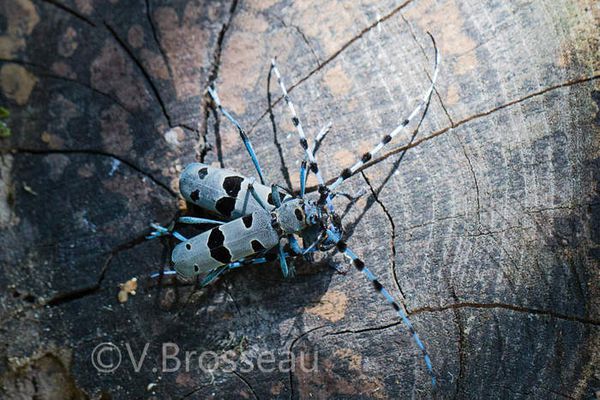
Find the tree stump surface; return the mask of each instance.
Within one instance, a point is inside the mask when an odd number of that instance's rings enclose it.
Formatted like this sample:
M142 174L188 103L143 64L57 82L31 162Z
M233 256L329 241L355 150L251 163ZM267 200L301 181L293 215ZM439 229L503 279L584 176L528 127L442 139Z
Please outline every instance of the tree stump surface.
M166 1L13 0L0 2L0 105L9 109L10 138L0 139L0 263L0 377L2 398L189 399L222 398L351 398L530 399L597 398L600 387L600 304L599 300L600 214L598 179L600 168L599 7L594 1L435 1L429 0L341 2L241 1L226 2ZM313 264L297 262L297 278L284 281L277 264L239 269L204 290L164 280L155 285L146 278L167 264L170 243L144 240L150 221L167 224L181 206L177 193L177 176L187 163L199 160L256 176L236 130L215 111L204 90L214 82L222 100L247 130L269 181L297 188L301 150L275 80L268 81L271 56L276 58L310 139L330 120L334 125L318 156L324 177L333 178L406 117L430 82L433 52L427 30L436 38L443 59L436 91L413 141L417 120L382 152L385 156L341 186L347 193L367 192L357 201L335 200L344 217L348 243L403 304L430 353L439 384L433 393L421 355L404 326L359 272L336 273L326 262L344 262L338 253ZM185 352L245 355L255 363L252 371L202 370L195 355L186 369ZM99 373L91 361L94 347L110 341L120 349L123 362L114 373ZM281 362L292 353L294 370L258 371L255 360L269 351ZM179 346L182 367L176 372L162 371L162 345L171 342ZM133 277L139 278L138 292L124 303L117 302L118 285ZM129 357L139 360L147 343L145 359L137 372ZM116 352L105 353L104 363L116 362Z

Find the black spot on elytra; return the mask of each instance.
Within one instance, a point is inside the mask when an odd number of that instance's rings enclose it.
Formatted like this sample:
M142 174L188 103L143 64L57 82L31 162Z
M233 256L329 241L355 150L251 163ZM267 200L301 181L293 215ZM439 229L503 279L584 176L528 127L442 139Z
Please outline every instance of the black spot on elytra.
M216 202L215 207L217 211L221 214L226 217L230 217L233 210L234 210L236 199L232 197L223 197Z
M303 221L304 219L304 215L301 209L300 208L296 208L294 211L294 213L298 221Z
M198 189L191 192L190 197L193 201L198 201L199 199L199 191Z
M208 169L207 167L203 167L198 170L198 176L200 179L204 179L207 175L208 173Z
M229 176L224 179L223 186L224 189L228 195L235 198L238 194L241 188L241 184L244 178L237 176Z
M256 252L264 251L265 249L265 247L257 240L252 240L251 243L252 249Z
M253 222L253 218L252 214L248 214L250 215L247 215L242 218L242 222L243 222L245 227L248 228L250 228L251 227Z
M232 256L230 252L226 247L222 246L218 247L210 250L211 257L216 260L224 264L229 264L232 260Z
M220 229L220 227L216 227L211 230L208 241L208 248L213 249L223 245L224 243L225 238L223 233Z

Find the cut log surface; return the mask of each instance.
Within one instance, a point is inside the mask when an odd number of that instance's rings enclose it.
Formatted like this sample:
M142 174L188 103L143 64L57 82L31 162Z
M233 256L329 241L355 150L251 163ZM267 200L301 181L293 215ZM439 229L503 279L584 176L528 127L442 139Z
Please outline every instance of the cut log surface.
M330 1L0 0L0 105L9 110L10 137L0 139L0 397L11 399L257 398L298 399L427 399L591 399L600 397L600 200L598 182L600 170L600 8L594 0L475 1L471 0ZM235 128L217 113L205 90L211 84L249 134L268 181L297 190L302 150L274 75L269 82L270 59L275 57L310 141L330 120L333 125L318 154L322 175L331 180L406 118L430 83L434 53L427 31L436 39L442 59L436 90L421 124L418 117L372 161L372 166L354 175L339 188L350 195L365 192L356 202L338 196L334 202L343 217L346 241L406 310L430 354L439 385L433 391L420 351L395 313L369 282L333 251L310 262L296 260L296 278L284 279L277 263L237 269L205 289L167 279L151 282L148 275L167 266L173 242L145 239L152 221L167 225L184 205L178 197L177 176L189 162L199 161L257 176ZM123 303L116 300L120 284L137 276L138 290ZM216 357L234 362L214 369ZM111 342L119 351L96 347ZM337 263L346 274L338 273L330 264Z

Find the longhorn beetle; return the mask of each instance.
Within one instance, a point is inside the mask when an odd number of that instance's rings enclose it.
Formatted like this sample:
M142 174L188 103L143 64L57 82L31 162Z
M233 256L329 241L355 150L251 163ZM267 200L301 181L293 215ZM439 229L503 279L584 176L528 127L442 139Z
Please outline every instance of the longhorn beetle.
M434 388L436 380L428 352L403 310L366 265L343 241L341 221L334 208L335 189L355 173L399 133L407 128L412 119L423 109L430 99L438 73L440 57L433 35L429 34L435 53L434 69L430 85L411 114L352 166L344 169L332 184L326 185L318 167L315 153L328 131L328 125L317 135L314 145L310 148L303 128L274 60L271 64L291 115L291 120L298 133L300 143L305 155L300 167L300 190L297 196L285 192L276 185L267 185L258 160L246 132L222 104L214 87L207 89L218 110L236 127L257 171L260 183L253 178L243 177L232 171L198 163L189 164L182 173L179 181L180 191L186 201L218 214L230 222L187 216L177 218L178 223L217 226L189 239L173 229L174 223L168 229L153 223L149 239L171 235L181 242L176 245L172 253L173 270L162 271L151 276L178 275L186 279L203 277L199 286L206 286L228 271L237 268L253 264L262 264L278 258L283 275L287 278L294 275L294 270L286 261L289 257L306 256L317 251L324 251L335 248L346 256L359 272L360 270L397 313L410 332L421 352ZM315 173L318 183L318 193L306 193L306 179L310 172ZM302 246L298 243L297 236L302 239Z

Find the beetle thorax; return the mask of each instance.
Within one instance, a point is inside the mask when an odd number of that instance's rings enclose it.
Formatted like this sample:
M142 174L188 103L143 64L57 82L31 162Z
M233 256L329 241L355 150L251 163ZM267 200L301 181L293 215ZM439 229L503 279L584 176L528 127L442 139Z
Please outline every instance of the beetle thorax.
M318 210L316 206L311 203L306 202L302 199L295 198L284 202L272 212L273 220L273 226L283 234L294 234L299 233L304 230L307 226L314 224L318 219Z

